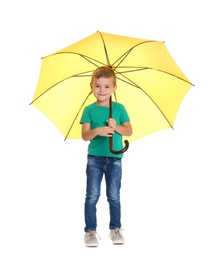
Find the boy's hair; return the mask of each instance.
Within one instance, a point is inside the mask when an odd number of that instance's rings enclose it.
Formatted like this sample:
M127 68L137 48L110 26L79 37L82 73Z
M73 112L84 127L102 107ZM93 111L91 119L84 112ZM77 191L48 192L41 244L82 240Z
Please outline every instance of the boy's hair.
M93 81L93 78L97 78L98 79L102 77L107 78L108 78L112 77L114 81L114 85L116 85L116 76L114 72L110 67L106 66L101 66L103 67L98 67L93 73L92 75L91 82Z

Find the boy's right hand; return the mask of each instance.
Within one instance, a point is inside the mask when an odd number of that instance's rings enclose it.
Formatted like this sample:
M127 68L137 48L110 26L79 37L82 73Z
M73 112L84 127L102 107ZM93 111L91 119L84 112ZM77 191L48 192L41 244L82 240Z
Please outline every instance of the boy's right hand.
M104 126L105 127L100 127L98 133L100 136L111 137L114 133L114 129L112 127Z

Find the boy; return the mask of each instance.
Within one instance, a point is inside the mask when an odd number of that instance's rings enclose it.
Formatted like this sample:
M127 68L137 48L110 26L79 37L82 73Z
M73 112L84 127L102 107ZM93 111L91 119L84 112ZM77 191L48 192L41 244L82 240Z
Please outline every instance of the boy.
M80 122L82 125L82 138L86 141L90 141L88 148L86 175L87 177L85 207L85 233L84 240L86 246L98 246L98 242L96 230L97 226L96 211L96 207L100 194L101 182L104 174L105 176L107 201L108 199L110 214L110 221L109 225L110 231L110 237L114 245L115 244L122 244L125 242L121 231L121 218L120 195L122 172L122 167L121 160L124 154L114 154L109 151L109 137L115 138L113 140L114 150L121 150L123 147L122 140L122 136L130 136L132 133L132 128L129 117L123 105L116 102L112 102L112 118L109 118L109 104L111 95L116 91L116 77L114 71L108 67L104 66L96 69L92 76L90 85L92 92L96 98L96 102L90 105L85 107Z

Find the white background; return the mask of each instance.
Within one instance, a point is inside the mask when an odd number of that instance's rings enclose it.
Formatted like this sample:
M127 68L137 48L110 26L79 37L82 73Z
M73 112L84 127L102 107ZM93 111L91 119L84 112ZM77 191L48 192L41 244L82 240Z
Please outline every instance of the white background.
M0 3L1 49L0 59L1 71L0 102L1 124L0 147L1 151L0 178L0 260L31 259L84 259L118 259L134 257L138 259L163 259L167 260L214 259L214 217L213 200L214 196L213 165L214 130L213 117L214 106L213 97L213 13L210 0L198 1L183 0L179 1L142 1L138 0L126 1L103 1L93 0L65 1L45 0L41 1L13 0ZM179 66L194 85L187 94L180 108L175 123L174 130L165 130L131 143L123 161L123 181L121 193L122 219L126 243L122 246L113 246L108 236L108 206L105 196L105 187L103 182L102 195L98 204L98 232L101 237L100 246L95 249L86 248L83 242L84 228L83 212L85 193L85 172L87 143L80 140L64 140L62 135L49 120L30 104L37 84L42 57L58 50L98 31L155 40L163 40Z

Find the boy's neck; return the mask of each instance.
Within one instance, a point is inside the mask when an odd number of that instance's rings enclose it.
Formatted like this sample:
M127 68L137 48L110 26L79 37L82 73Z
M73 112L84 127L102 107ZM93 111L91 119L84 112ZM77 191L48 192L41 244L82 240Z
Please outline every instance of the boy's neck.
M96 103L96 104L100 106L104 106L109 107L110 105L110 98L107 103L105 100L105 102L101 102L97 100Z

